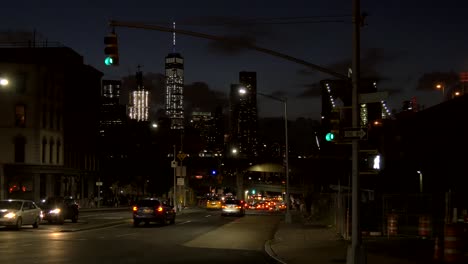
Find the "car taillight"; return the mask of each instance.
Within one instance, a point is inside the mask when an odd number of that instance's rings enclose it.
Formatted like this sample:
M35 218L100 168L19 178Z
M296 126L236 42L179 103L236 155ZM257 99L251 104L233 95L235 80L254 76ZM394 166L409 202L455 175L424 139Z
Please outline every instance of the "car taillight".
M226 208L225 204L224 206L223 204L222 208Z
M154 209L158 212L162 212L163 211L163 207L161 206L157 207Z
M132 210L135 212L139 209L138 208L137 206L133 206Z

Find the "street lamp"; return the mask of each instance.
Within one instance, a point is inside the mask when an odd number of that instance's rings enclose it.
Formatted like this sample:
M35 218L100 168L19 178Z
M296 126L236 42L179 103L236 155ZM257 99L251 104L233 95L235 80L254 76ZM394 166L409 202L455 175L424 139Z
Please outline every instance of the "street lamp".
M9 80L7 78L1 77L0 78L0 86L1 86L3 87L8 85L9 84Z
M285 165L286 187L286 207L285 222L289 224L292 222L292 219L290 211L290 206L289 177L289 161L288 154L289 150L288 143L288 130L287 107L287 98L282 98L274 96L268 94L264 94L257 91L257 94L271 99L283 103L284 107L284 115L285 143ZM239 95L243 95L247 93L247 89L241 87L239 90Z
M436 88L442 91L442 99L444 102L445 98L445 85L441 83L437 83L439 84L436 84Z

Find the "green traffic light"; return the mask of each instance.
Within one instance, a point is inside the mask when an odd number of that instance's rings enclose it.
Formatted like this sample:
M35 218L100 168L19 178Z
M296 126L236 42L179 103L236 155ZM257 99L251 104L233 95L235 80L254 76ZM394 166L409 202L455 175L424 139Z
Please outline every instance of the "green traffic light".
M326 141L330 141L334 140L335 136L333 133L329 132L330 133L327 133L325 137Z
M104 64L108 66L113 65L114 61L113 62L113 58L109 57L106 57L104 62L106 63Z

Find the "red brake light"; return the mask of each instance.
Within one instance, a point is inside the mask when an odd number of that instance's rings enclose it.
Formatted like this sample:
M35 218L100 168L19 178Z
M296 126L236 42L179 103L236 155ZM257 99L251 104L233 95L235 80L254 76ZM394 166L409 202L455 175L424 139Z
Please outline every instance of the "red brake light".
M132 210L134 211L134 212L138 210L138 207L137 206L133 206Z

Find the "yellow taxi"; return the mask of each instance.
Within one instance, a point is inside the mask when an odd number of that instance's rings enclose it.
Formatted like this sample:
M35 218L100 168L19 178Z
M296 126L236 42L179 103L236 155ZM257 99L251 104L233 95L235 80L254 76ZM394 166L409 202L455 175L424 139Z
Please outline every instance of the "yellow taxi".
M223 202L219 199L208 199L206 203L206 209L214 210L218 210L222 208L222 204Z

